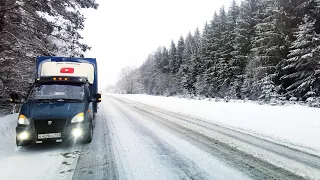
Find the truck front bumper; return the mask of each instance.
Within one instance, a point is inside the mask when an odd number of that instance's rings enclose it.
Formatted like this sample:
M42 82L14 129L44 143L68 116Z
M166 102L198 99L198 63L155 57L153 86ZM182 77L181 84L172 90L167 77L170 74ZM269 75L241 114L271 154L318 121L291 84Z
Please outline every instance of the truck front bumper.
M21 142L26 141L32 143L41 143L45 141L52 141L61 142L67 140L75 140L82 139L84 135L88 132L90 127L90 123L88 122L83 122L85 123L80 123L70 124L65 127L64 127L62 132L56 131L44 133L37 133L37 132L33 125L27 126L17 126L16 129L16 134L17 140ZM40 134L59 134L60 132L61 136L59 137L41 138L40 140L39 135Z

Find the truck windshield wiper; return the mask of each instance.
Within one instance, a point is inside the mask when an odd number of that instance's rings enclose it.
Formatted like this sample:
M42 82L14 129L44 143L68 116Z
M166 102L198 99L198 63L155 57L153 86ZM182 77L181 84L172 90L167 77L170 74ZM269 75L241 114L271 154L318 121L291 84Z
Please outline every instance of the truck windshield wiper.
M64 101L73 102L79 102L82 100L74 99L65 98L62 98L58 99L53 99L59 102L66 102Z
M26 102L52 102L52 99L30 99Z
M27 101L30 102L48 102L50 103L58 101L59 102L80 102L83 100L76 99L64 98L61 98L57 99L31 99Z

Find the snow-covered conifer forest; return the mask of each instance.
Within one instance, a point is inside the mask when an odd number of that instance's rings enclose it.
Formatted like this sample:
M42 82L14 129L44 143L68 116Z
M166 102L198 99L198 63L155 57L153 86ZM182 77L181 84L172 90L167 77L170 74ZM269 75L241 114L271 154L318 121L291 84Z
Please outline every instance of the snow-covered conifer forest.
M318 0L242 0L241 2L233 1L230 7L221 7L220 12L215 12L211 20L204 24L203 28L197 29L186 36L172 41L169 47L161 46L149 55L141 66L137 68L127 68L122 71L121 78L116 87L118 92L131 93L143 93L155 95L181 95L222 98L247 99L268 101L272 100L317 101L320 94L320 5Z

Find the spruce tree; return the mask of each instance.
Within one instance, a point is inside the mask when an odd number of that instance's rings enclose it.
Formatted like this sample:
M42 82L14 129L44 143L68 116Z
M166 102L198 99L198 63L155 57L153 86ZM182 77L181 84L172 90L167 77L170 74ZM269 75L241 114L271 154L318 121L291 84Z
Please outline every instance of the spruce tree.
M236 39L234 55L235 61L237 61L241 69L241 73L244 80L241 90L243 96L251 98L256 97L255 93L253 93L258 91L254 89L250 86L254 83L252 70L254 70L255 66L252 66L252 62L251 64L248 59L252 59L251 54L252 46L254 42L254 38L256 35L255 27L261 20L261 13L263 9L261 0L245 0L241 2L239 18L237 22L236 31Z
M170 71L169 60L170 62L170 57L168 49L165 47L163 47L162 52L162 69L161 69L163 73L164 73L168 74Z
M274 100L276 100L278 96L279 96L277 92L277 88L275 84L271 78L273 76L266 74L266 76L260 80L259 84L261 84L261 94L259 98L260 99L267 101Z
M203 62L200 57L202 44L201 43L201 35L199 29L197 28L194 33L193 38L193 53L191 58L190 71L190 77L192 85L192 92L193 94L197 94L197 88L196 90L197 82L197 77L202 73L201 71L203 64Z
M271 81L275 84L280 83L277 81L279 72L278 68L280 63L282 59L286 58L288 42L286 41L286 37L284 32L282 31L284 27L281 21L281 17L285 14L282 9L276 1L265 1L265 6L267 7L263 12L264 19L259 23L255 26L255 36L252 51L251 49L252 55L250 61L250 63L254 64L254 68L251 73L254 83L250 86L255 86L254 89L256 89L260 92L257 92L257 96L260 96L261 89L265 82L261 80L266 78Z
M302 19L304 16L305 15L309 15L310 17L311 18L315 20L315 24L314 27L316 33L320 34L320 18L319 14L320 12L320 8L319 4L320 2L317 0L302 0L304 1L298 0L299 4L298 5L295 9L298 13L297 15Z
M201 45L200 48L199 56L197 64L197 69L198 73L196 77L195 88L196 93L197 95L206 96L208 95L208 91L207 79L207 75L205 74L210 65L209 63L210 55L210 42L211 38L210 27L208 23L206 22L203 30L200 42Z
M158 71L164 73L169 73L169 52L166 47L159 47L155 53L155 59L157 67Z
M181 81L181 88L185 91L182 93L191 93L193 88L192 80L190 75L191 71L191 59L193 52L193 43L194 41L191 33L190 31L185 39L185 44L184 48L183 55L182 63L179 70L178 76Z
M229 9L227 16L227 26L226 37L225 37L227 40L225 45L226 47L225 55L224 56L228 57L228 61L230 77L229 76L230 82L230 86L229 90L228 95L234 98L240 98L241 96L240 87L241 89L241 83L243 79L242 76L243 74L242 69L243 71L242 63L238 61L236 57L237 53L235 46L237 45L236 39L237 33L236 31L237 21L239 17L239 7L236 2L237 1L233 0Z
M215 97L219 94L218 77L217 68L218 50L221 44L220 43L221 35L219 29L219 17L217 13L215 12L213 19L211 21L209 28L209 38L207 48L207 57L205 57L206 70L205 71L203 77L206 81L206 88L208 88L204 91L208 92L204 95L211 97Z
M231 73L230 69L229 62L231 58L231 54L232 48L229 43L231 39L227 39L230 37L230 31L228 31L227 16L224 7L221 7L218 19L218 26L216 33L218 38L216 40L218 43L218 48L216 56L216 65L218 80L217 85L218 83L218 89L220 98L221 97L223 97L229 94L229 87L231 80Z
M184 38L181 36L178 42L177 46L176 50L177 49L176 63L174 65L173 70L174 72L178 72L183 61L183 57L185 46Z
M303 23L299 26L298 30L295 34L297 39L293 42L290 48L290 53L283 68L287 73L281 78L284 82L285 87L288 92L288 96L305 97L306 93L312 89L315 93L319 94L320 83L319 78L320 71L319 60L320 56L319 52L320 48L320 37L315 31L315 20L310 17L311 16L306 15L303 20Z
M176 46L173 40L172 39L170 48L169 53L169 65L170 69L169 67L171 73L174 74L176 73L175 65L177 62L176 63L177 59L177 51Z
M185 41L184 62L182 66L181 73L182 85L186 92L190 94L195 94L195 87L196 77L198 74L197 69L199 68L199 64L200 46L200 33L198 29L196 29L194 34L193 36L190 32L187 36Z

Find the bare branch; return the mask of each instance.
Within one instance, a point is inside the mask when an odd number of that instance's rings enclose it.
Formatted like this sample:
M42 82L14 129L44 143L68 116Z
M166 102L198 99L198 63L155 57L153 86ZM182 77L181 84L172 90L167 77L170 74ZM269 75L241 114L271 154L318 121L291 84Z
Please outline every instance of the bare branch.
M0 34L4 33L8 34L16 39L16 40L20 45L20 42L18 38L12 33L8 31L1 31Z

